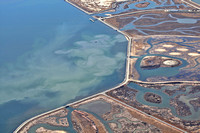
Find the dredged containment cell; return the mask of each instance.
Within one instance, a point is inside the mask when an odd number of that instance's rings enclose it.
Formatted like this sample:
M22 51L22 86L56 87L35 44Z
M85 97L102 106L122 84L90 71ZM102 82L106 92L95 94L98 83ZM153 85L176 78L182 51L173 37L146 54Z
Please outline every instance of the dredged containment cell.
M167 66L175 66L179 65L179 62L176 60L167 60L163 61L163 64Z

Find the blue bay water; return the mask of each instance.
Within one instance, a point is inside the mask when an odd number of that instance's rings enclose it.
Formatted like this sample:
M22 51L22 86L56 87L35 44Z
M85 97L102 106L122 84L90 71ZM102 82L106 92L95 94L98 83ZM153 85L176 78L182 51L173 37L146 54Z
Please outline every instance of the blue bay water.
M115 86L124 80L126 50L127 42L124 37L100 22L93 23L89 21L90 17L62 0L42 0L38 1L32 0L11 0L13 1L2 0L0 3L0 86L0 132L7 133L11 132L25 120L46 111L66 104L70 102L107 89Z

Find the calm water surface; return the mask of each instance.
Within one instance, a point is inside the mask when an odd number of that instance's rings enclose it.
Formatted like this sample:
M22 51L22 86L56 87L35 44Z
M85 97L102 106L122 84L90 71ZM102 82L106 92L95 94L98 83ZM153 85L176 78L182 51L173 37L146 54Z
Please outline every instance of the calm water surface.
M124 37L101 23L97 22L93 23L89 21L89 16L61 0L14 0L10 1L4 0L0 0L0 7L0 88L0 132L5 133L11 132L25 120L46 111L87 96L104 90L117 85L124 79L126 50L127 42Z

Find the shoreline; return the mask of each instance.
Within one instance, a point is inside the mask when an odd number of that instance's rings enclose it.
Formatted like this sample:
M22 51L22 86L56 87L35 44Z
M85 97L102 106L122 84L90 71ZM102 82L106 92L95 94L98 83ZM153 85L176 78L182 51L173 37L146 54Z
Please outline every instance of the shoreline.
M195 8L200 9L200 4L197 3L192 1L193 0L183 0L181 1Z
M180 128L169 123L159 118L157 118L154 116L149 115L142 111L116 99L111 97L108 95L105 94L110 91L120 87L130 82L138 83L143 84L185 84L183 83L190 84L200 84L200 81L172 81L154 82L147 82L139 80L134 80L129 78L130 72L130 62L132 38L133 38L126 33L122 31L121 31L117 28L102 20L102 18L98 18L94 16L91 16L94 18L98 20L109 27L116 31L125 36L128 42L128 44L126 54L126 64L125 77L123 81L116 86L112 88L106 90L102 92L97 93L79 100L75 101L65 105L43 113L35 116L25 121L19 126L17 128L14 132L14 133L18 133L24 126L33 120L48 114L66 107L67 106L71 106L90 99L100 95L103 95L109 98L110 98L116 102L118 102L130 108L132 108L139 112L144 114L150 117L154 118L154 119L166 124L167 123L167 125L179 130L183 132L187 132ZM89 11L83 9L77 5L73 3L68 0L63 0L66 2L77 8L82 11L88 15L92 15L94 13L87 12ZM199 4L190 0L181 0L185 3L193 7L200 9L200 4ZM175 36L173 35L148 35L151 36ZM187 35L183 35L181 36L186 36L189 37ZM141 35L137 35L141 37L143 36ZM156 9L159 10L164 10L162 9ZM192 36L190 37L194 37L196 36ZM112 16L115 17L117 16ZM178 35L180 36L182 35ZM197 37L199 37L198 35ZM196 5L197 4L197 7Z
M94 14L92 13L91 13L83 9L77 5L68 0L64 0L64 1L77 8L85 13L89 15Z
M43 113L35 116L29 119L28 119L25 121L18 127L17 128L13 133L18 133L22 128L23 127L31 121L32 121L40 117L42 117L46 115L54 112L59 110L63 108L65 108L65 106L62 106L57 108Z
M195 2L192 0L190 0L191 2L200 6L200 3Z
M35 116L29 119L28 119L25 121L18 127L17 128L13 133L18 133L21 129L23 127L31 121L38 118L53 112L66 107L66 106L70 106L89 99L102 94L103 93L105 93L111 90L113 90L124 85L128 82L129 82L128 76L129 76L129 72L128 70L128 74L127 73L127 69L129 70L129 66L130 65L127 65L129 62L127 58L126 60L126 66L125 77L123 81L123 82L120 83L116 86L112 88L106 90L102 92L89 96L86 97L77 101L75 101L65 105L52 110L50 110L41 114ZM129 40L130 37L124 33L120 31L117 29L116 29L112 26L99 19L96 20L98 20L106 25L111 28L117 31L125 36L128 42L127 52L130 53L130 51L129 44L131 47L130 42L133 42ZM64 1L68 2L68 0L66 0ZM82 11L86 13L83 9ZM96 19L97 18L93 17L94 18Z

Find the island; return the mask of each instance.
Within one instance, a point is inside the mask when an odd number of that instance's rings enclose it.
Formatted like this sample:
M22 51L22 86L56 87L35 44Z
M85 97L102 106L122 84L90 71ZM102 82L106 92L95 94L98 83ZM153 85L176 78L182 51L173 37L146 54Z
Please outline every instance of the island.
M160 102L161 104L162 100L161 96L158 95L150 92L146 92L148 93L145 93L144 98L146 101L159 104Z

